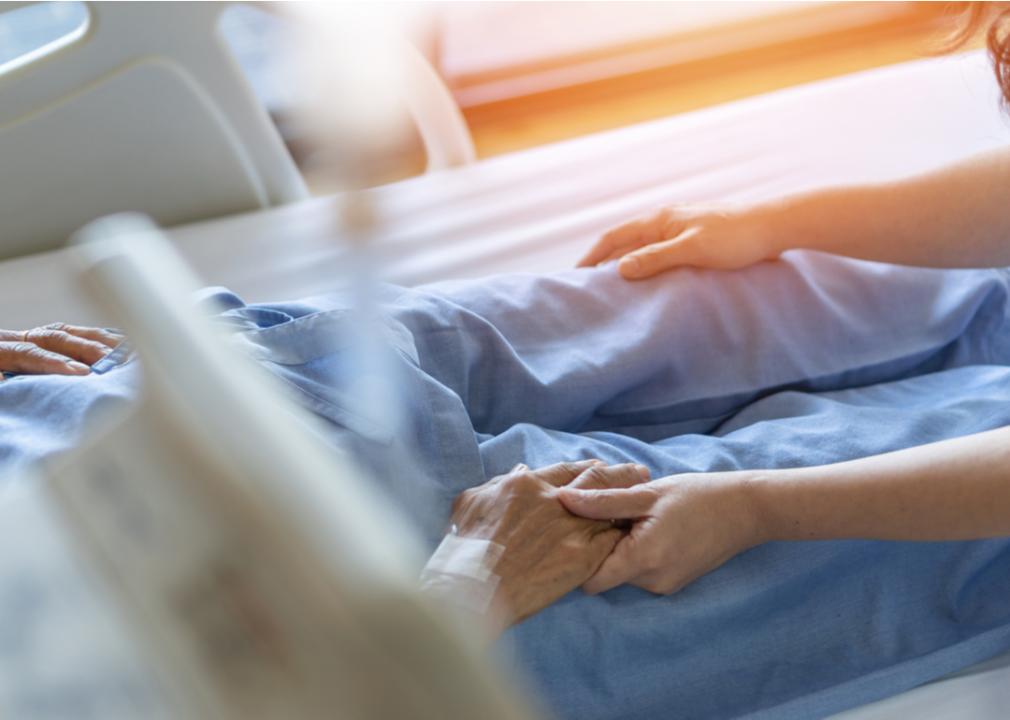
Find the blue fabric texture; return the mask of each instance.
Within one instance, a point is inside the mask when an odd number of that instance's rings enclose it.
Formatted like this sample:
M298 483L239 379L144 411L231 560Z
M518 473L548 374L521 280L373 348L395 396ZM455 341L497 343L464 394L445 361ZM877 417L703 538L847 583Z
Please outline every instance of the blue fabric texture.
M405 431L391 436L355 410L346 393L355 380L340 342L348 315L339 296L250 307L225 290L211 294L221 320L233 328L250 352L290 386L309 408L327 420L341 443L351 436L382 476L382 458L411 455L422 481L434 487L439 516L421 519L433 543L454 495L523 461L533 467L589 457L645 463L655 477L685 472L818 465L884 452L1010 424L1010 284L1004 270L941 271L890 266L800 252L740 272L722 273L683 269L643 283L624 283L611 267L545 276L513 275L409 289L384 287L382 298L406 415ZM673 596L660 597L626 586L592 598L577 591L508 632L523 673L560 718L812 718L885 697L1010 649L1010 538L970 542L916 543L862 541L771 543L746 552ZM124 351L85 377L16 377L0 384L0 461L15 467L73 446L102 412L127 401L138 382L136 363Z

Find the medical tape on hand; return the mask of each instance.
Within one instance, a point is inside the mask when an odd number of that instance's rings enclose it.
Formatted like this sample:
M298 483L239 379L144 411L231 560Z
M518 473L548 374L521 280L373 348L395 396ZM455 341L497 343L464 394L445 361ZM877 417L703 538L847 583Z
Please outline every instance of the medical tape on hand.
M470 611L481 614L487 612L501 578L492 571L505 550L504 546L491 541L450 534L445 537L421 573L421 584L425 591L451 601Z

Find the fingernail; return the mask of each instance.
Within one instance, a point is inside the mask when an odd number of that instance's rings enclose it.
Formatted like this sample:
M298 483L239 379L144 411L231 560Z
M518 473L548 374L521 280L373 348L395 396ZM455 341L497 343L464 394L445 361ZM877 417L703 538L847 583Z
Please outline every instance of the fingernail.
M621 274L625 276L635 277L639 275L641 271L641 265L639 259L633 256L626 256L618 262L618 269Z
M636 464L635 468L643 480L648 480L651 476L649 469L645 466L641 464Z
M510 474L513 473L528 470L528 466L522 463L519 463L510 470Z
M76 373L81 374L86 374L90 373L91 369L88 365L75 361L69 361L65 363L67 367Z
M594 459L590 461L592 465L597 466L603 466L607 464L603 461L598 459Z

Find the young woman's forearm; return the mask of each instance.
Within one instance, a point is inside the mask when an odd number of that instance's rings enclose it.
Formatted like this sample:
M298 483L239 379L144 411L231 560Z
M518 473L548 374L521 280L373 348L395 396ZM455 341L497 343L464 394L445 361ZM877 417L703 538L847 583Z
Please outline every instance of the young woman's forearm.
M765 213L768 241L776 252L801 248L812 249L864 259L901 264L937 267L989 267L1010 265L1010 147L977 156L966 161L925 175L880 185L833 189L788 198L768 206Z
M746 484L764 540L801 540L855 538L925 541L971 539L1010 535L1010 426L974 435L832 465L759 472Z

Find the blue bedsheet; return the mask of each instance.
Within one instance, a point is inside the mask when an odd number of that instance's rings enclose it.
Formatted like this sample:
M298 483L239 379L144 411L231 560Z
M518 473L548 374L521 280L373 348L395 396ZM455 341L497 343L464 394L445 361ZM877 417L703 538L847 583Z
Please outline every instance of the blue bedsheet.
M809 465L844 460L1010 424L1010 296L1007 272L922 270L858 262L812 253L792 253L783 260L730 274L684 269L645 283L625 284L611 267L546 276L516 275L415 289L386 288L383 295L407 408L407 432L388 438L347 403L348 375L338 337L348 319L337 296L251 307L226 291L216 294L222 320L237 329L252 353L293 388L309 408L330 421L336 441L352 439L366 456L394 457L393 449L417 453L417 477L434 484L441 516L420 518L432 539L455 494L522 461L532 466L588 457L645 463L656 477L678 472ZM660 597L625 587L592 598L577 591L508 633L526 675L555 713L564 718L814 718L900 691L1010 648L1010 539L955 543L837 542L769 544L747 552L672 597ZM122 355L86 378L20 377L0 384L0 460L14 467L72 446L103 411L126 401L137 382L137 367ZM409 492L402 478L388 478L395 493Z

